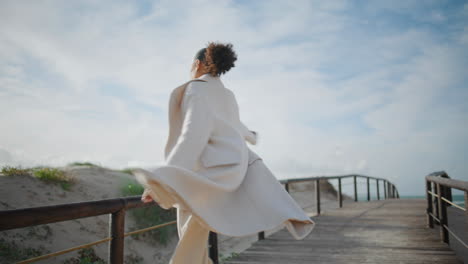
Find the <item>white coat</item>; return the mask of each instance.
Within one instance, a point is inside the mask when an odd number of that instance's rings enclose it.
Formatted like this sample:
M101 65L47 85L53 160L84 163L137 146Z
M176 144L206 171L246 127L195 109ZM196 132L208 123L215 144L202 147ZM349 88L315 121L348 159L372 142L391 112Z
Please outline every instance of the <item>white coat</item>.
M150 195L162 208L181 207L189 210L203 221L204 226L214 232L230 236L244 236L276 228L283 223L295 239L302 239L311 232L315 224L285 190L260 157L247 146L246 141L255 145L258 137L248 129L240 119L238 105L233 92L225 87L219 77L214 77L209 74L205 74L200 77L189 81L174 89L171 94L169 104L169 134L165 149L166 164L151 170L136 169L134 174L140 183L150 190Z

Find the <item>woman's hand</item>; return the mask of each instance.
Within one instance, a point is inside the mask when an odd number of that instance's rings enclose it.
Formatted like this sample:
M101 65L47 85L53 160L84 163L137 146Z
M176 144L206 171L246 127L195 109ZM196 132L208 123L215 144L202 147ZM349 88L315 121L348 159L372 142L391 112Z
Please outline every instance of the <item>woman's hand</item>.
M254 135L254 140L251 142L253 145L257 145L258 141L258 133L256 131L250 130L249 131Z
M148 203L154 201L152 197L151 197L149 193L152 191L149 189L145 189L142 195L141 199L144 203Z

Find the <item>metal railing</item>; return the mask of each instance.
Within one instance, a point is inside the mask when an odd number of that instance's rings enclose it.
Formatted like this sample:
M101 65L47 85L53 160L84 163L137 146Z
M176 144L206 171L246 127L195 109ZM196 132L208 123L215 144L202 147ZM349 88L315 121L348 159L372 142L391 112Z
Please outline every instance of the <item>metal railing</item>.
M449 236L449 232L456 239L466 248L468 248L467 243L460 238L454 231L449 228L448 221L447 207L452 206L452 207L465 212L465 215L468 219L468 182L452 179L449 177L445 171L440 171L429 174L425 178L426 185L427 215L427 226L430 228L434 228L434 222L435 220L440 227L440 236L442 241L450 245ZM464 192L464 207L458 205L452 201L452 194L451 190L452 188L460 190Z
M125 233L125 215L127 210L137 208L157 206L157 203L143 203L140 196L134 196L130 197L95 201L64 204L48 206L29 208L0 211L0 231L65 221L88 217L110 214L109 230L110 236L100 240L86 244L24 260L16 263L31 263L102 243L110 242L109 247L108 262L114 264L122 264L124 259L124 237L163 227L168 225L177 223L177 221L173 221L134 231ZM380 182L383 182L384 199L391 198L399 198L399 194L397 189L394 184L385 179L362 175L353 174L347 175L326 177L324 176L303 178L285 179L279 181L289 193L289 185L293 183L315 181L315 189L316 211L318 216L321 212L320 185L320 180L338 180L338 201L340 209L343 205L342 181L347 178L352 178L354 186L354 201L358 202L358 189L357 178L366 178L367 201L371 201L370 188L370 180L376 181L376 189L377 199L380 200ZM219 264L217 234L210 231L208 243L210 257L215 264ZM258 240L265 239L265 232L258 232Z

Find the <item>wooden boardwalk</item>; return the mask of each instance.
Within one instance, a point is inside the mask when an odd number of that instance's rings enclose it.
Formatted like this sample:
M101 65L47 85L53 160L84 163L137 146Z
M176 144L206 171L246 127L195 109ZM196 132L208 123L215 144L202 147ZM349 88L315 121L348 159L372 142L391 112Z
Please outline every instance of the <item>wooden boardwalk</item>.
M387 199L389 200L354 202L346 202L342 208L329 211L313 219L316 223L314 230L303 240L295 240L285 228L263 240L257 241L251 247L225 263L233 264L250 263L288 264L311 263L405 263L424 264L431 263L458 264L463 263L450 248L447 244L443 243L438 235L438 226L433 229L426 228L426 201L421 199Z

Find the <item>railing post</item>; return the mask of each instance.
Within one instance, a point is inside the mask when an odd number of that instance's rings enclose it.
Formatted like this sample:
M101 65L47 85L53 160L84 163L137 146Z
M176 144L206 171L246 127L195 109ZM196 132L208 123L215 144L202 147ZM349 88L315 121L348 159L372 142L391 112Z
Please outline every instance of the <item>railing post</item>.
M388 198L387 191L387 182L385 179L383 182L384 197L384 199L387 199Z
M208 240L209 246L209 256L213 262L213 264L217 264L219 263L218 254L218 246L217 237L217 233L210 231L209 234L209 242Z
M265 238L265 233L266 232L262 231L258 233L258 240L264 240Z
M464 196L465 209L466 209L465 211L466 223L468 223L468 191L465 191Z
M124 231L125 225L125 209L122 209L115 212L110 215L110 235L112 238L109 245L109 263L116 264L124 264L124 237L125 229Z
M354 180L353 178L354 184L354 199L357 203L358 199L357 192L357 176L355 175L353 176Z
M434 227L433 223L433 219L431 215L429 214L433 214L432 197L432 195L428 192L431 192L432 188L431 187L431 182L427 180L426 181L426 191L427 207L426 211L427 217L427 225L429 228L433 228Z
M447 214L445 201L444 201L440 198L445 197L445 187L438 183L437 184L437 189L439 194L438 205L440 213L440 232L441 240L446 243L449 243L449 239L448 232L446 228L447 226L448 228L447 218Z
M395 185L392 184L392 198L396 198L396 190Z
M315 188L316 194L316 205L317 215L320 215L320 188L319 179L316 179L316 185L315 183L316 190Z
M380 200L380 196L379 183L379 179L376 179L376 188L377 196L377 200Z
M341 178L338 178L338 193L339 207L340 209L343 205L342 191L342 187Z
M437 184L434 183L434 191L436 195L434 201L435 204L436 202L435 209L435 215L437 219L440 219L440 215L439 200L439 187L438 189ZM436 220L435 224L439 225L441 224L437 221Z
M366 177L367 191L367 201L370 201L370 181L369 177Z

